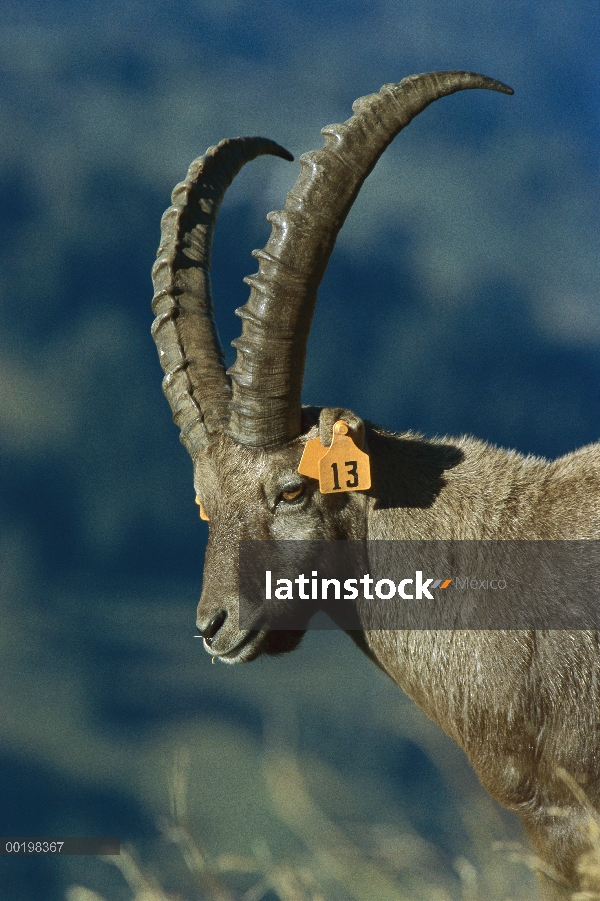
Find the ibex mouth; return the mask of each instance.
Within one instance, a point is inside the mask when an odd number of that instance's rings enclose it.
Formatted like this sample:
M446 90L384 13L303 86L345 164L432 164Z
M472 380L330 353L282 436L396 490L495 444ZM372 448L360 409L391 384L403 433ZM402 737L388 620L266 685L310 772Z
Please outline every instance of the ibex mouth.
M242 662L246 662L252 658L248 655L257 650L257 647L249 647L253 643L258 646L259 642L255 640L265 633L263 633L253 630L249 630L235 643L229 648L223 651L217 651L208 644L205 639L204 646L208 653L214 658L220 658L223 662L231 664Z

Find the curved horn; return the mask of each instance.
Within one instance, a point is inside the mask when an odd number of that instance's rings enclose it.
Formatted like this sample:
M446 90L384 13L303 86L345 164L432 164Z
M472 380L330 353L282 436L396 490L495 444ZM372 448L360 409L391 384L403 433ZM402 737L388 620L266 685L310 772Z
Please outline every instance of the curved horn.
M155 294L152 305L156 318L151 329L164 373L163 389L173 412L173 419L181 430L181 439L193 458L207 435L222 429L228 423L231 386L225 371L223 353L215 325L210 283L210 267L212 238L219 208L225 192L244 164L262 154L273 154L292 161L292 155L273 141L256 137L223 140L191 164L186 179L175 187L172 196L172 205L163 215L161 223L161 242L152 272Z
M259 261L259 273L244 280L251 286L250 299L237 312L243 321L241 337L233 342L238 352L235 363L228 371L233 383L229 431L239 443L255 446L275 446L292 440L301 432L301 393L308 337L318 289L340 229L364 181L389 143L419 113L436 99L464 89L482 88L512 94L512 89L498 81L470 72L448 71L411 76L396 84L384 85L379 93L358 99L353 105L354 116L345 123L324 128L325 144L322 149L305 154L300 158L302 169L295 185L287 196L284 210L270 213L267 218L274 225L265 249L253 252Z

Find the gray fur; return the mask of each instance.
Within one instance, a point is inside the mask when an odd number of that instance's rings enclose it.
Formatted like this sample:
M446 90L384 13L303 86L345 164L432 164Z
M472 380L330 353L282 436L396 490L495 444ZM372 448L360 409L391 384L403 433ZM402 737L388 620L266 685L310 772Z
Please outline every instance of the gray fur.
M412 434L392 435L367 424L366 439L372 461L373 487L368 493L320 495L317 482L296 473L305 439L317 435L317 427L282 448L270 450L242 447L225 435L216 439L196 462L196 487L211 520L197 624L201 632L221 610L228 614L223 626L205 644L208 651L227 663L247 662L261 655L294 649L301 633L239 631L237 624L239 539L523 539L600 538L600 448L595 444L552 462L499 449L471 438L427 440ZM577 887L576 860L587 848L586 812L556 771L561 766L583 785L592 804L600 807L600 650L598 632L536 631L387 631L352 634L352 638L436 723L462 747L490 795L520 816L540 857L556 871L556 882L544 876L546 898L567 898ZM351 421L357 435L363 424L349 411L323 409L320 416L322 441L331 440L331 425L339 417ZM303 483L306 491L301 503L285 503L280 493Z
M193 167L166 217L156 274L156 338L165 373L165 391L194 462L195 490L211 520L197 624L209 653L227 663L245 663L261 655L293 650L303 632L240 630L238 614L238 547L241 539L518 540L600 539L600 446L589 446L553 462L499 449L472 438L426 440L418 435L386 433L347 410L300 408L300 391L308 333L317 291L337 234L362 182L394 135L431 101L454 91L477 86L509 93L505 85L472 73L450 72L415 76L356 103L349 122L326 129L326 148L304 158L302 173L282 213L272 214L273 234L260 259L249 303L241 311L243 327L236 364L226 375L213 320L208 278L211 234L225 187L244 162L264 152L290 157L275 144L242 138L213 149ZM359 631L350 636L464 750L489 793L521 818L548 873L544 878L545 898L564 899L580 887L576 864L587 843L585 806L560 775L562 767L583 786L593 806L600 806L600 633L577 631ZM370 491L322 496L317 481L297 474L304 443L318 435L323 444L331 444L333 423L341 417L350 423L352 437L370 453L373 481ZM349 187L343 203L334 198L336 183ZM194 226L194 208L209 218ZM303 489L298 499L286 500L283 493Z

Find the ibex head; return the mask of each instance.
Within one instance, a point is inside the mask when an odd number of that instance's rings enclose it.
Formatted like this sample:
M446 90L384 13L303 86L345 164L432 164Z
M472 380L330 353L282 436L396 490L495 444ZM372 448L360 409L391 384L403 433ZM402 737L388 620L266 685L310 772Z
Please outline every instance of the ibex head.
M366 537L369 496L362 493L321 494L317 481L297 473L306 440L318 436L323 445L331 445L334 422L344 418L357 445L362 446L365 430L362 420L348 410L302 408L301 395L307 343L318 290L339 231L363 183L390 142L422 110L437 99L463 89L482 88L512 94L512 90L498 81L470 72L450 71L413 76L353 103L354 116L345 123L324 128L325 147L302 156L300 177L286 199L285 210L268 214L273 229L265 249L253 253L259 259L259 272L246 280L252 289L247 303L236 312L242 319L242 336L233 342L238 357L227 373L214 320L209 277L211 244L218 208L231 181L245 163L264 153L292 161L292 155L270 140L252 137L223 141L192 164L186 180L175 188L171 206L163 216L161 245L153 272L155 289L153 334L165 374L163 388L194 464L196 495L211 523L197 624L210 653L230 663L249 660L261 653L288 650L296 645L302 632L245 631L238 628L238 542L244 539L356 539Z

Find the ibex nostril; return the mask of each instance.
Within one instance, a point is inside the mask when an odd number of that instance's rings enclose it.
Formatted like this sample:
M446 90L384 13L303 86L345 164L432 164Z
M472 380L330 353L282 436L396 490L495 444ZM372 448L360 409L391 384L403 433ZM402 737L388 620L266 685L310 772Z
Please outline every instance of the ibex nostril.
M223 625L227 618L227 612L222 610L217 613L210 621L206 628L202 629L198 626L198 631L209 645L211 640L217 633Z

